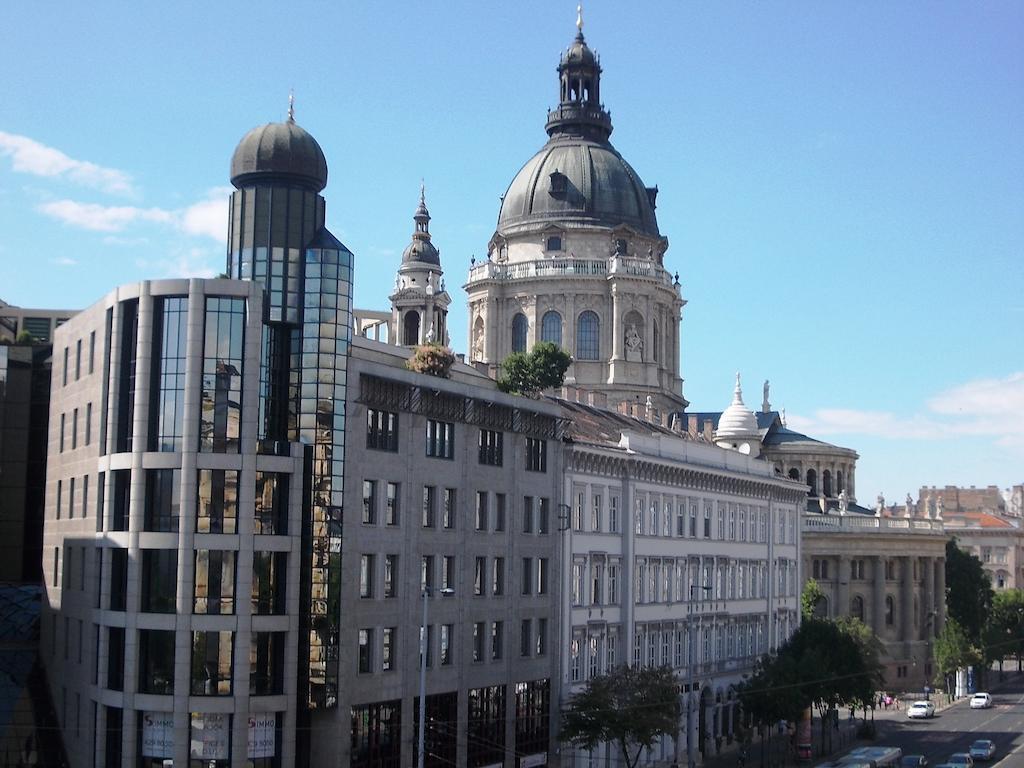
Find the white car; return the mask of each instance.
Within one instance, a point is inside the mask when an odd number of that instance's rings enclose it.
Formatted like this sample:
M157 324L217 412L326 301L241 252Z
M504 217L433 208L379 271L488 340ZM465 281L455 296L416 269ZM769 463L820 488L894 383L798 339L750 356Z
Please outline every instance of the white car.
M932 718L935 714L935 706L933 702L923 700L915 701L907 710L907 716L910 718Z
M970 701L970 709L981 709L990 708L993 703L990 693L980 692L973 695Z

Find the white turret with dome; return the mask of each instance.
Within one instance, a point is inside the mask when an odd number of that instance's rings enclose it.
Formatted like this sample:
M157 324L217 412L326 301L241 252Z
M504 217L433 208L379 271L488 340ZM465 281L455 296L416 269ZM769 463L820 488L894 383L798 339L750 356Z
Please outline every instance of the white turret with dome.
M718 422L718 427L714 434L714 443L721 447L736 450L744 454L756 457L760 454L761 442L761 434L755 413L743 403L740 372L737 372L733 399L731 404L722 413Z

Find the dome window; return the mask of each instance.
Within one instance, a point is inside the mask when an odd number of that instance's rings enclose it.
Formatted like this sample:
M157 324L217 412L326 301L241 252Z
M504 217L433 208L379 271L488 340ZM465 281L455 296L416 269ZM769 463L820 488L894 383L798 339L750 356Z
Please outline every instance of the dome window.
M546 243L546 251L562 251L562 239L560 235L547 236Z
M567 194L568 186L568 177L556 170L549 175L550 183L549 193L554 197L563 197Z

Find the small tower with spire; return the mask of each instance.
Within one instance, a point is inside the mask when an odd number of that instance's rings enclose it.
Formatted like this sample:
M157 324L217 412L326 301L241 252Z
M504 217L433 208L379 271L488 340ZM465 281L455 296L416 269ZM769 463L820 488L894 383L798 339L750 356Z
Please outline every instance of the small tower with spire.
M558 68L560 84L559 106L549 112L546 128L548 135L563 134L578 135L601 141L607 141L612 131L610 114L605 110L600 100L600 76L602 72L598 58L586 43L583 33L582 5L577 8L577 33L575 39L562 56Z
M425 186L421 184L420 200L414 215L414 230L411 241L404 251L396 277L394 293L389 297L392 307L392 318L389 337L394 344L408 346L429 343L448 345L447 312L451 300L445 288L438 250L432 243L429 228L430 216L425 201Z
M746 407L743 400L740 373L737 371L732 403L720 416L717 430L714 435L714 443L720 447L732 449L753 457L759 456L761 448L761 436L756 417L752 410Z

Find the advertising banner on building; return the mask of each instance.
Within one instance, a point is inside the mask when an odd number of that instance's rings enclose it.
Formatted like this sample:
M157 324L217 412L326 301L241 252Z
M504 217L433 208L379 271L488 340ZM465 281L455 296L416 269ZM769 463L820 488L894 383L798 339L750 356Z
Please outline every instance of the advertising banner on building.
M174 717L172 712L155 712L147 711L142 713L142 745L141 749L143 757L172 758L174 753L173 724Z
M276 733L277 717L275 713L260 713L250 715L248 719L248 757L251 759L255 758L274 757L276 746Z
M219 713L192 713L191 721L190 757L211 760L230 759L230 715Z

